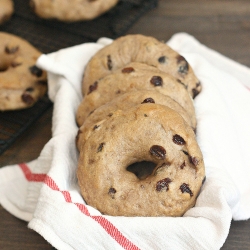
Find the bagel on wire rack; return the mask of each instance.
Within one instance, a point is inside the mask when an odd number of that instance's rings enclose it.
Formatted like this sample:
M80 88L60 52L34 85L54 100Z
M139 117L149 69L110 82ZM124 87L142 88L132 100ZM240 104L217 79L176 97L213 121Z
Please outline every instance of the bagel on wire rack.
M95 54L86 67L83 80L83 91L84 97L77 111L76 119L79 129L76 139L76 144L79 151L79 157L77 175L81 193L87 204L94 207L104 214L115 216L182 216L186 211L194 206L205 179L205 168L202 153L197 142L195 132L197 124L193 102L193 98L201 91L201 85L185 59L185 67L189 73L178 72L181 66L177 66L177 73L169 69L161 68L153 64L155 58L149 59L155 55L159 64L163 64L162 56L166 59L164 63L173 65L174 59L181 56L169 48L160 53L161 43L151 37L147 37L143 40L141 35L129 35L118 39ZM136 48L130 47L135 52L139 46L144 55L136 55L132 58L133 53L126 55L125 50L132 45L133 40ZM117 46L117 41L122 41L122 45ZM115 58L119 56L120 63Z
M56 19L65 22L74 22L78 21L91 20L96 18L103 14L112 8L117 4L119 0L61 0L30 0L30 5L35 14L40 17L46 19Z
M0 0L0 25L4 23L9 20L12 16L14 12L14 4L13 0Z
M28 108L32 106L47 93L47 73L36 66L36 61L41 54L42 53L27 41L15 35L3 32L0 32L0 55L1 59L0 64L0 111L14 110Z

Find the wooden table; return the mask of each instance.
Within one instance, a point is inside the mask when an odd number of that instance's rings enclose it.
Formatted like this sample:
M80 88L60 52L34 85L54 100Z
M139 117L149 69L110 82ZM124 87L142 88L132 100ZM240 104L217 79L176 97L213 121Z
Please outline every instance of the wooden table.
M186 32L197 38L200 42L232 59L250 67L250 1L246 0L213 0L207 1L203 0L159 0L158 7L147 13L139 19L127 33L140 33L153 36L161 40L167 40L174 34L178 32ZM14 144L0 156L0 167L21 162L26 162L35 159L39 154L41 150L51 137L51 127L52 107L37 121L33 124L29 130L22 134ZM0 249L4 250L15 249L54 249L42 237L35 232L27 228L27 223L16 218L8 213L0 205ZM228 250L233 249L250 249L250 221L231 222L232 224L229 235L222 249Z

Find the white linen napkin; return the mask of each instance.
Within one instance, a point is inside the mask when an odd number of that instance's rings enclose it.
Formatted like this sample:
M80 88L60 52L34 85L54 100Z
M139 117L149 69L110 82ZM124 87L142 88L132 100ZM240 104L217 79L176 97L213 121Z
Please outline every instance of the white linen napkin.
M17 217L29 222L28 226L43 236L52 245L59 250L82 249L170 249L187 250L220 249L228 236L231 220L245 220L250 218L250 182L250 163L249 159L250 145L250 69L231 60L199 43L195 38L185 33L178 33L171 38L168 44L188 60L202 84L203 90L195 99L195 104L198 122L197 133L197 139L204 156L207 177L195 206L188 211L183 217L176 218L162 217L158 218L152 217L119 217L105 216L95 209L85 204L79 192L76 176L78 153L75 146L75 137L78 129L75 120L75 112L81 100L81 83L84 67L92 55L101 48L113 40L102 38L95 43L88 43L68 48L46 55L42 55L38 60L37 65L48 71L49 85L49 95L54 104L52 127L52 139L46 144L38 158L31 162L4 167L0 169L0 203L4 208Z

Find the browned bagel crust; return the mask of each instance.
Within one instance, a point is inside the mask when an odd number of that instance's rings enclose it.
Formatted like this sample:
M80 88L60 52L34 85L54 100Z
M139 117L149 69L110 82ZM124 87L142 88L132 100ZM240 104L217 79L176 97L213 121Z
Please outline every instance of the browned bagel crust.
M166 44L152 37L138 34L133 35L128 35L120 37L112 42L111 44L98 51L90 60L85 69L82 86L83 88L83 94L87 94L90 85L94 84L94 82L118 69L123 67L131 62L139 62L154 66L180 80L187 88L190 94L194 98L201 90L201 86L190 65L185 59L185 58L172 49Z
M92 131L98 128L107 118L112 116L115 113L128 110L130 108L143 103L154 103L166 106L176 111L181 115L188 125L192 127L193 124L187 112L178 103L168 96L156 91L144 90L138 91L131 91L124 94L120 95L111 101L99 107L92 112L84 121L84 125L80 126L78 134L82 134L81 141L77 136L77 146L80 150L80 143L84 143L88 138ZM80 108L79 110L77 120L79 124L83 125L83 120L81 115L82 113Z
M189 116L191 121L191 125L195 130L196 126L196 122L195 111L192 100L185 87L180 81L168 74L152 66L136 62L132 62L124 67L115 71L111 74L109 74L97 81L92 85L90 85L88 91L78 109L77 116L79 126L93 110L117 97L117 96L130 91L139 90L147 90L156 91L168 96L181 105L185 109Z
M87 20L91 20L98 17L112 8L117 4L119 0L61 0L30 0L30 5L34 12L40 17L46 19L57 19L61 21L67 22L71 22Z
M0 25L9 20L13 14L14 12L14 4L12 0L0 0Z
M143 103L124 111L120 111L109 117L97 128L93 130L86 142L81 144L78 170L77 174L82 195L87 203L97 209L102 213L114 216L181 216L194 205L202 184L205 174L202 154L197 144L194 133L181 116L175 111L165 106L152 103ZM144 162L149 163L147 167Z
M33 106L47 91L47 73L35 66L36 61L41 54L35 47L25 40L17 36L4 32L0 32L0 55L1 59L0 64L0 111L21 109Z

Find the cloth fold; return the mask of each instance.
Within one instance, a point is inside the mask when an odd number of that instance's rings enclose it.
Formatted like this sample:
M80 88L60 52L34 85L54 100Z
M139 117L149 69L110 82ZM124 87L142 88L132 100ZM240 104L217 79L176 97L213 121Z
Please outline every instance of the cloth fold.
M232 218L236 220L246 220L250 218L250 200L248 196L250 189L250 162L248 157L250 150L250 69L208 48L200 43L193 37L185 33L177 33L167 43L187 59L193 68L203 87L202 91L195 99L195 105L198 123L197 132L197 139L203 153L206 169L206 181L203 186L195 206L186 212L184 216L179 218L159 217L115 217L103 215L91 206L86 205L80 193L77 183L76 173L78 154L75 144L75 138L78 129L75 120L75 113L82 98L81 93L81 82L85 65L94 53L113 40L106 38L101 38L95 43L87 43L68 48L46 55L42 55L37 62L38 66L48 71L49 89L49 97L54 103L52 127L52 138L44 147L39 157L31 162L7 166L0 169L0 203L4 208L15 216L29 222L28 226L39 233L55 248L64 250L77 249L182 249L200 250L205 249L220 249L227 238Z

